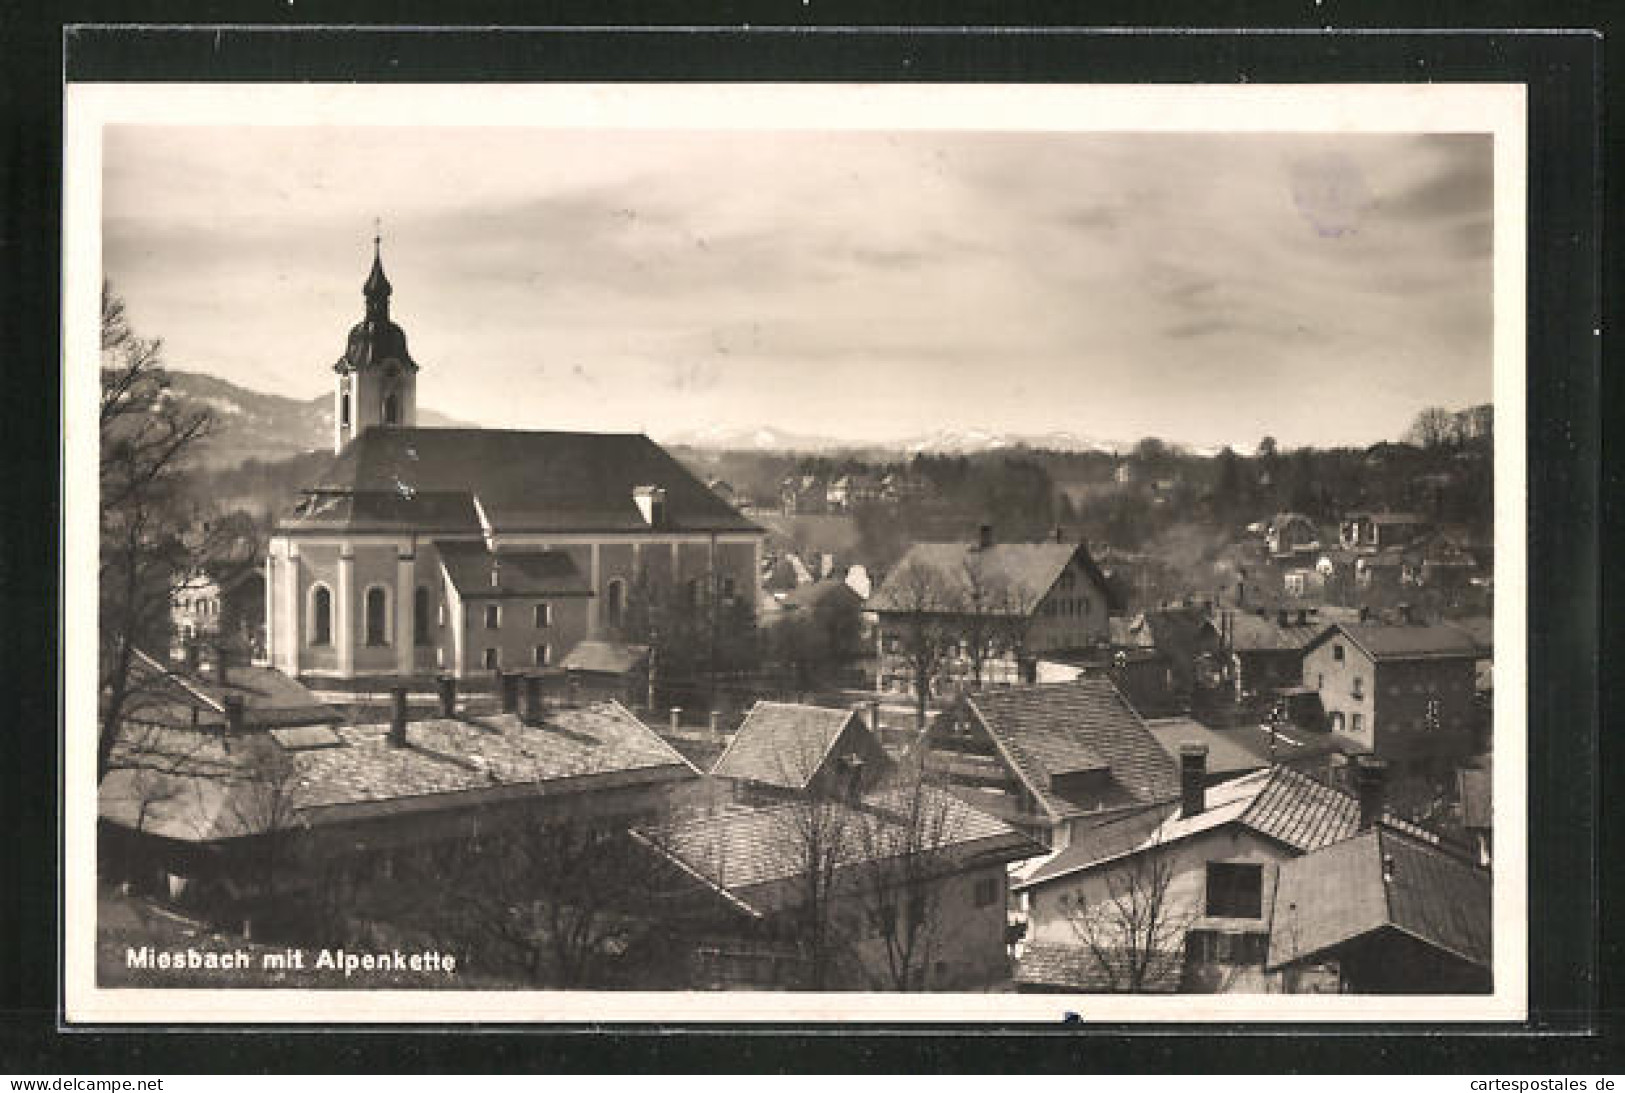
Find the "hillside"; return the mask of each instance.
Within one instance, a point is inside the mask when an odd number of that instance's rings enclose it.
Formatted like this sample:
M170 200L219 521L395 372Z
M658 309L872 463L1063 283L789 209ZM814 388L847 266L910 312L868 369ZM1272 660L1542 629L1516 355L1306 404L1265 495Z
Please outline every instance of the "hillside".
M252 460L272 462L318 450L330 451L333 440L333 398L329 393L306 401L253 390L209 374L170 369L171 396L183 402L206 406L219 421L216 433L200 456L203 464L210 468L227 468ZM428 426L454 426L463 424L435 411L419 409L419 423Z

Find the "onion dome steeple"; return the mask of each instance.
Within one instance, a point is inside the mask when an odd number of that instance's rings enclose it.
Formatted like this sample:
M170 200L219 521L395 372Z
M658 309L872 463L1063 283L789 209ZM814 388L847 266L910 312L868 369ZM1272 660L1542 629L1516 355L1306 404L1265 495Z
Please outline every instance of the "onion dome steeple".
M335 390L335 451L372 426L407 427L416 425L416 374L419 367L409 354L405 332L390 318L391 285L382 267L380 237L374 236L374 262L363 286L365 317L350 329L344 353L332 367L337 374Z
M375 256L370 272L363 286L365 302L365 318L350 331L345 353L334 365L334 371L344 373L374 366L395 365L396 370L417 371L418 366L410 357L404 332L390 317L390 301L392 287L384 272L381 260L380 239L375 235Z

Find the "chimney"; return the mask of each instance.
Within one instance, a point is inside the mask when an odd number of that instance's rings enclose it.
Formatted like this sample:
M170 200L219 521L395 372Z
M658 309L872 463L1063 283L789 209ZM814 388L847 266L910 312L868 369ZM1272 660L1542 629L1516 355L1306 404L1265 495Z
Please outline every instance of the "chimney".
M979 526L978 545L978 550L989 550L994 544L994 534L992 524L983 524Z
M720 718L720 712L712 709L709 713L709 731L711 739L720 739L721 735Z
M1358 611L1358 616L1359 622L1363 624L1369 622L1371 613L1369 606L1361 605Z
M223 699L225 709L226 731L229 735L241 735L244 731L245 725L243 696L235 694L227 694Z
M670 708L670 731L675 734L680 731L680 726L681 708L674 706Z
M502 713L514 713L518 712L520 682L518 673L505 672L498 670L498 678Z
M1205 808L1206 765L1208 749L1206 745L1197 743L1184 743L1180 747L1181 816L1188 818L1201 814Z
M1054 542L1057 544L1064 544L1066 540L1066 529L1060 525L1056 525L1053 531Z
M868 725L871 732L878 738L881 731L880 713L882 704L878 698L873 698L867 701L868 715Z
M454 718L456 713L457 685L456 678L449 674L442 674L436 677L437 690L439 699L441 717L448 719Z
M1371 829L1379 819L1384 809L1384 786L1387 770L1387 761L1370 754L1361 754L1354 757L1355 763L1354 780L1359 809L1358 829L1362 831Z
M536 724L544 720L544 704L542 690L542 679L540 675L528 674L523 677L524 695L523 717L527 723Z
M407 743L407 687L398 685L391 688L392 708L390 725L387 740L392 747L405 747Z

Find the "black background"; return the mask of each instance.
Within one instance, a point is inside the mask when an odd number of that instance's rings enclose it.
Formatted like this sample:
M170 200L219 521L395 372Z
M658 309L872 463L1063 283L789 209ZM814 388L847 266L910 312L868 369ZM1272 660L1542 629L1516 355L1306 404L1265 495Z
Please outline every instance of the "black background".
M1602 309L1618 316L1617 248L1602 248L1604 209L1623 209L1616 176L1603 194L1602 162L1619 160L1618 89L1607 93L1614 129L1602 131L1603 65L1608 17L1601 5L1264 3L860 5L822 3L720 4L679 12L669 6L378 3L78 4L36 11L1 0L0 160L0 376L4 377L0 511L0 904L0 1072L61 1075L99 1072L554 1071L1182 1071L1621 1072L1617 903L1618 742L1608 735L1599 681L1613 646L1601 533L1618 531L1623 481L1601 435L1606 406L1621 406L1619 372L1600 372ZM420 82L610 80L1001 82L1521 82L1529 85L1529 464L1531 1023L1518 1026L1069 1026L836 1028L575 1028L79 1030L59 1027L57 849L59 376L61 79L91 80ZM549 31L401 30L454 17L468 24L547 24ZM128 19L210 25L74 28ZM1571 28L1566 31L1475 31L1473 27Z

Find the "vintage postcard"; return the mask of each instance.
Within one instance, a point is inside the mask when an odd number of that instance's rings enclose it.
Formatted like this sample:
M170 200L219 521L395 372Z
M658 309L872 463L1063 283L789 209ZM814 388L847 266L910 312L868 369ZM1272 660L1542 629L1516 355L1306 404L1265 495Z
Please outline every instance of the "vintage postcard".
M64 992L68 1022L501 1022L1519 1020L1527 1011L1524 430L1525 101L1518 85L1180 86L71 84L67 87L63 392L65 453Z

